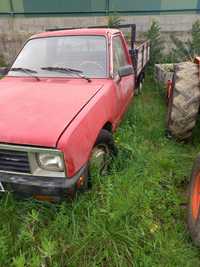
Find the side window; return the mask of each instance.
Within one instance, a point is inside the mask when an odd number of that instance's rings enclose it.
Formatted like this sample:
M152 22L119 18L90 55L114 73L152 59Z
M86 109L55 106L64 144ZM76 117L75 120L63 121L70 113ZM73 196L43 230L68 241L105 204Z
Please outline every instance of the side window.
M117 36L113 38L113 68L114 74L115 76L118 72L119 67L120 67L124 66L128 64L127 58L125 53L123 44L120 36Z

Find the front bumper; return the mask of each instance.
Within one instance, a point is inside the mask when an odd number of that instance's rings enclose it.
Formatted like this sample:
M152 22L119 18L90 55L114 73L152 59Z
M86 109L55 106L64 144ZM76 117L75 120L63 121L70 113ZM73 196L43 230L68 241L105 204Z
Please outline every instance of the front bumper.
M27 197L32 196L36 196L40 195L49 196L63 197L76 190L76 184L81 176L84 176L86 172L86 166L83 166L76 174L76 175L70 178L47 177L42 177L18 174L0 173L0 181L2 184L5 191L13 192L21 195Z

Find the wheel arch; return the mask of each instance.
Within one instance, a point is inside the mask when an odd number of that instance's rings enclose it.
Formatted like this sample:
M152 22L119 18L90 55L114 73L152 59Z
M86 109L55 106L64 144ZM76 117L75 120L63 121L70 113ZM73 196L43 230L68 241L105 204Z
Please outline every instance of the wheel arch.
M87 119L83 120L80 124L77 124L77 127L71 127L72 131L66 131L63 135L58 144L58 148L64 153L66 166L67 166L67 173L68 177L72 177L80 168L84 164L88 161L93 147L99 135L102 130L106 130L112 134L113 127L112 123L108 120L104 120L102 116L95 123Z
M111 122L109 121L107 121L103 126L101 130L100 131L103 129L108 131L112 133L113 131L113 126Z

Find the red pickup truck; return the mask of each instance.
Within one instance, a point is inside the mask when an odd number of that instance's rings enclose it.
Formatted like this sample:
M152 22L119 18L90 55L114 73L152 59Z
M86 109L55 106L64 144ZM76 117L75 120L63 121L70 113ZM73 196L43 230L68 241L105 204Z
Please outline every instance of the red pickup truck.
M107 169L111 156L116 153L116 150L112 134L120 122L134 94L134 89L142 83L144 76L144 69L149 58L149 42L142 43L139 47L135 47L135 25L124 25L131 28L131 48L129 49L122 32L116 29L98 28L50 30L33 36L27 41L5 76L0 82L0 192L10 191L38 198L45 196L50 197L63 197L68 194L72 194L78 190L85 189L88 185L92 170L102 173Z

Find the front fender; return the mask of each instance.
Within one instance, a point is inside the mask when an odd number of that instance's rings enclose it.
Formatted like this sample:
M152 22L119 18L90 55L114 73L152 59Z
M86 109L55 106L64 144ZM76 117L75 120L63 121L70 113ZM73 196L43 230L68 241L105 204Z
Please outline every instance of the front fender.
M88 160L90 156L91 151L94 145L98 135L100 131L103 127L108 121L112 124L114 123L117 103L115 103L115 97L111 95L116 91L110 88L109 93L101 92L99 96L95 96L84 108L73 121L65 131L62 135L58 142L57 148L64 152L64 155L67 172L68 177L72 177ZM112 104L110 103L112 99Z

